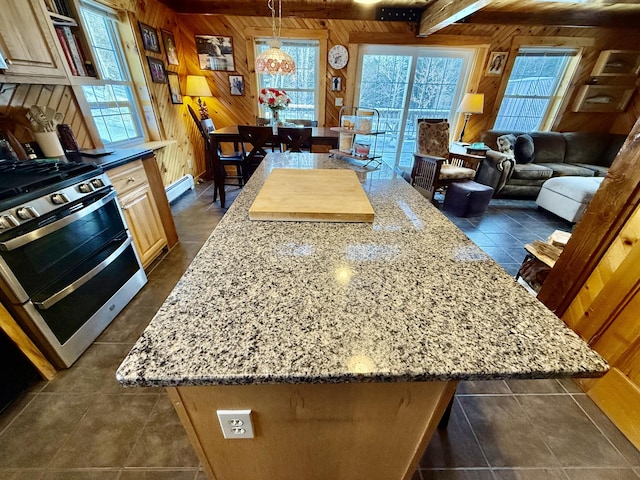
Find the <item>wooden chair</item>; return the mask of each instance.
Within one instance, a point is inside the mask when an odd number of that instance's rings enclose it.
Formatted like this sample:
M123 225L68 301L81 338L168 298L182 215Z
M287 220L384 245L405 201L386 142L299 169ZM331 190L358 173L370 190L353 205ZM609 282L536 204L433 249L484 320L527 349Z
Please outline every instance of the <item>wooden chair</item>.
M279 127L278 130L279 142L284 146L286 146L286 151L293 152L311 151L312 143L312 129L309 127Z
M221 185L223 189L227 179L236 180L232 185L244 186L245 181L243 157L242 151L237 151L229 155L224 155L219 145L218 150L218 156L214 155L212 144L209 133L205 131L197 115L191 106L187 105L189 111L204 141L205 159L209 164L214 176L214 184L215 182L213 201L217 201L218 191L218 186ZM236 168L236 175L229 175L224 166L231 166ZM220 192L221 206L224 207L224 195L222 191ZM221 179L216 179L216 175L221 176ZM233 146L237 149L237 144Z
M414 162L411 174L411 184L424 192L422 194L437 206L438 204L434 199L435 191L444 190L448 184L463 181L474 179L479 166L479 159L461 154L453 154L449 152L449 123L443 119L418 119L417 151L414 155Z
M267 154L265 147L270 147L273 143L273 131L271 126L253 126L239 125L238 130L241 140L241 144L243 152L243 170L246 182Z

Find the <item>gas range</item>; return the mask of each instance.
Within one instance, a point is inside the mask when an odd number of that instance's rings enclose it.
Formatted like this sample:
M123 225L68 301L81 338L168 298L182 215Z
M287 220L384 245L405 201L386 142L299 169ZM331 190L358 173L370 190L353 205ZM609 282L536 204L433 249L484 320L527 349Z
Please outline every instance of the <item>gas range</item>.
M33 160L27 161L0 160L0 232L4 233L29 221L46 214L66 204L70 204L95 191L110 185L108 178L97 165L83 163Z
M57 367L69 367L146 283L146 277L136 252L114 189L106 173L96 164L39 160L24 161L0 160L0 299L35 343Z

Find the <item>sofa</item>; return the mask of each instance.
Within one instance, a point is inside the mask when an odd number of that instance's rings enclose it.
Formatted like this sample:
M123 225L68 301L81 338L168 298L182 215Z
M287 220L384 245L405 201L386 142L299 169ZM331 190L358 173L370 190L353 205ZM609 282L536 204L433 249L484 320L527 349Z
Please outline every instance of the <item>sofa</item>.
M579 132L514 132L494 130L489 130L482 133L480 139L489 148L476 176L476 182L491 186L494 190L494 197L525 198L536 198L545 181L552 177L567 176L592 177L604 177L627 136L607 133ZM508 151L504 153L499 151L498 138L511 134L516 140L515 159ZM518 145L524 145L519 154Z

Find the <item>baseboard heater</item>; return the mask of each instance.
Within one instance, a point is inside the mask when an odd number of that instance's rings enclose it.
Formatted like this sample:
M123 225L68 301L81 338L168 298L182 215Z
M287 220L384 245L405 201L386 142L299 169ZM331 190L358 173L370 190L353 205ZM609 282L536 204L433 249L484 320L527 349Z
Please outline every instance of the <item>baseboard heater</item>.
M165 189L166 193L169 203L171 203L185 192L190 189L194 189L194 179L191 174L187 174L175 182L170 185Z

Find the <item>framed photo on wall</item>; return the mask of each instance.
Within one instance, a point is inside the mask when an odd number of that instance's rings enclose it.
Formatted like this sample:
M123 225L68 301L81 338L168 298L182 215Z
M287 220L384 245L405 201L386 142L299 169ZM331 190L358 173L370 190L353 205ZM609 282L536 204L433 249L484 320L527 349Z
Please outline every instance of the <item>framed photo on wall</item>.
M170 65L179 65L178 55L177 52L174 35L170 32L165 30L161 30L161 34L164 47L167 59L167 63Z
M231 95L235 95L239 96L244 95L244 81L242 75L229 75L230 91Z
M177 73L167 71L166 73L167 75L170 97L172 104L183 104L183 98L180 89L179 78Z
M506 61L508 56L508 52L491 52L489 60L487 67L486 75L502 75Z
M202 70L227 71L231 72L235 71L233 52L233 45L231 37L210 35L195 35L199 65Z
M138 21L143 43L143 46L145 50L157 53L161 53L160 45L156 29L151 26Z
M163 61L152 57L147 56L147 58L151 74L152 81L155 83L167 83L167 78L165 70Z
M573 108L573 112L597 112L604 113L623 112L631 98L635 89L635 85L626 86L592 85L584 85L579 89Z

